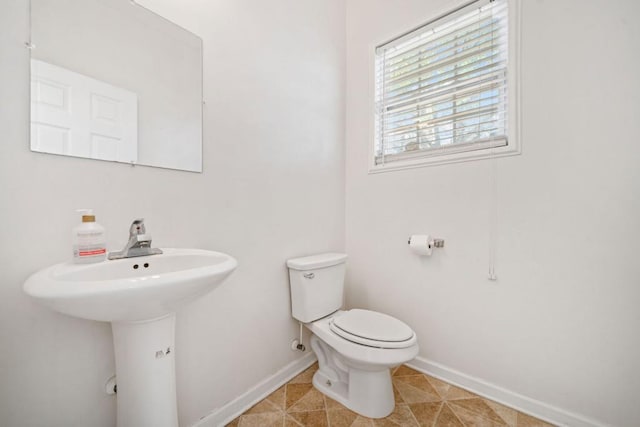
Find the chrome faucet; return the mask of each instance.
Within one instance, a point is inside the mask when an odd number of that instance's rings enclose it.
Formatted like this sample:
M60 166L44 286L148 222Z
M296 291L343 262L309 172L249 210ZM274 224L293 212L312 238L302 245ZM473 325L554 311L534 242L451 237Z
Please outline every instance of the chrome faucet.
M155 248L151 248L152 239L150 235L146 234L146 230L143 217L133 221L129 231L129 239L123 250L119 251L111 252L108 255L108 259L112 260L126 258L151 255L158 254L162 254L162 250Z

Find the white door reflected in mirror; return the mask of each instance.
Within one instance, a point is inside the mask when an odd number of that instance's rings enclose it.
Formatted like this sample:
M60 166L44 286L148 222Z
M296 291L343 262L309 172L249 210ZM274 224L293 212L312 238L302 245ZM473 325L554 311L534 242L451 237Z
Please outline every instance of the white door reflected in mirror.
M32 66L31 149L38 152L198 172L202 172L202 39L131 0L31 0L31 39L28 44L31 49Z
M109 84L39 60L31 59L31 149L35 151L72 156L129 163L137 163L137 144L137 94Z

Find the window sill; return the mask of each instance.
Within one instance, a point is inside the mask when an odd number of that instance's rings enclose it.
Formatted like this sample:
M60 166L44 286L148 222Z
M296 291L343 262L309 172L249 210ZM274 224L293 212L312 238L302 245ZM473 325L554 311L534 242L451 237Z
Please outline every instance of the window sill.
M424 167L436 166L446 164L511 156L522 154L518 143L509 145L492 148L481 148L459 152L425 154L425 156L403 160L398 160L383 164L374 164L375 160L372 157L369 168L369 174L373 174L401 170Z

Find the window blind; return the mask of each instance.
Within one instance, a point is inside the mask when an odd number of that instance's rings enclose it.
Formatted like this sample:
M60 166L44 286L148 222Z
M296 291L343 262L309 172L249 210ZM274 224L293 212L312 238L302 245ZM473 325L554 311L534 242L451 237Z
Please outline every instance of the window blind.
M376 49L375 90L376 109L375 128L375 165L391 162L507 145L507 69L508 51L507 0L476 2L421 27Z

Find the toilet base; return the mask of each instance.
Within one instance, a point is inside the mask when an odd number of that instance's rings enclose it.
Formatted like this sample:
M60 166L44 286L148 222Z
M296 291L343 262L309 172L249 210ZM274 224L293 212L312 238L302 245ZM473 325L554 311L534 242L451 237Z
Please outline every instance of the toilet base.
M394 396L389 366L367 366L363 366L352 363L314 335L311 336L311 346L318 359L319 367L313 378L313 384L320 392L337 401L349 409L361 415L371 418L384 418L393 412L395 405Z

